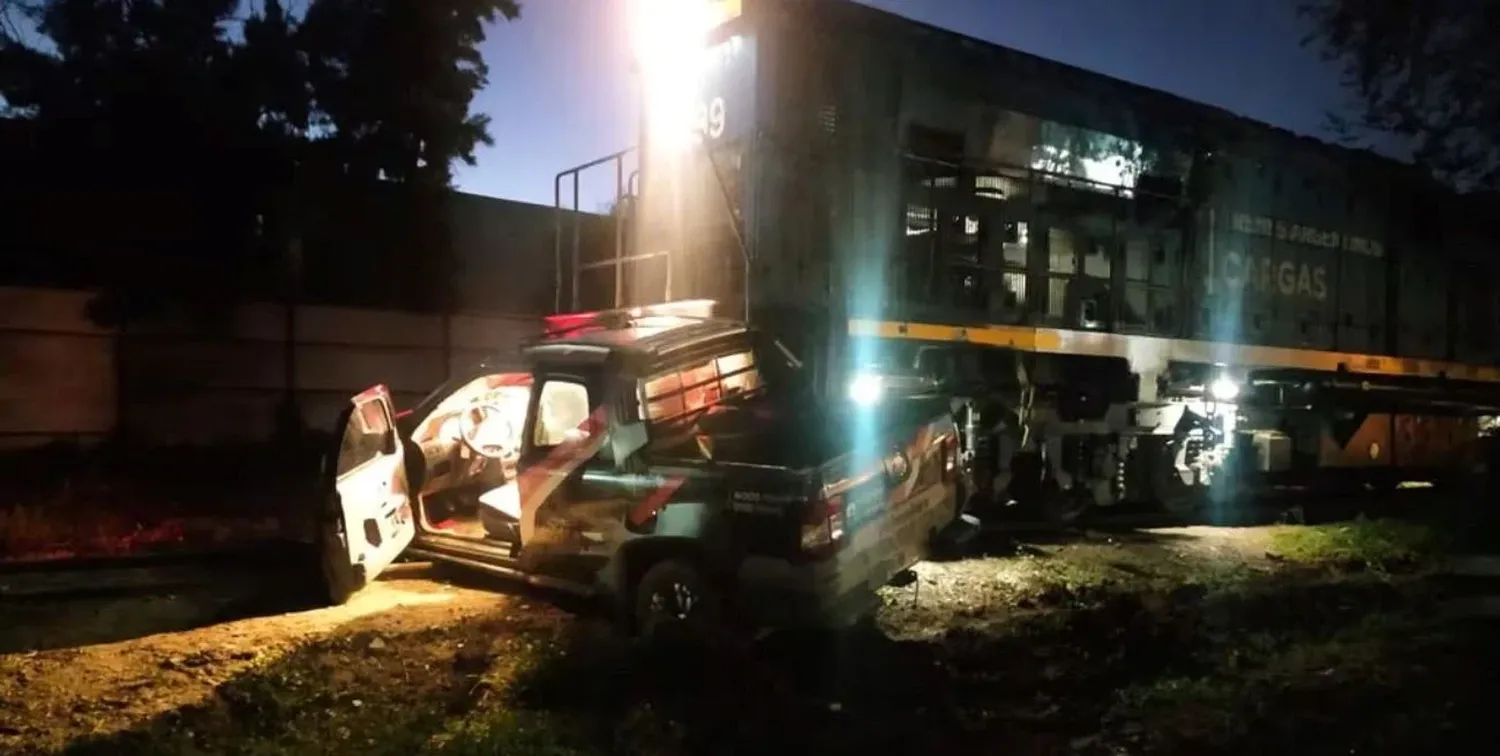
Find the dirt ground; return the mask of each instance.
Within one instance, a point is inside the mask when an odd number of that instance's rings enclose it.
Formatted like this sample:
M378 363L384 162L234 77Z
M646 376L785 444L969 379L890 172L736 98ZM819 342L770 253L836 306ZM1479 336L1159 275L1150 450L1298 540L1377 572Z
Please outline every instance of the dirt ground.
M405 565L343 607L257 617L100 644L0 656L0 753L359 753L649 754L794 752L931 753L946 747L974 753L1426 753L1470 742L1466 729L1487 719L1500 685L1489 673L1500 659L1492 628L1449 619L1439 610L1450 589L1432 579L1429 548L1418 532L1379 522L1313 527L1184 528L1023 538L987 535L968 559L920 564L916 585L885 591L885 606L872 625L839 635L777 635L750 645L704 651L645 649L616 636L602 620L545 598L472 578L445 583L423 565ZM78 622L64 612L30 621Z

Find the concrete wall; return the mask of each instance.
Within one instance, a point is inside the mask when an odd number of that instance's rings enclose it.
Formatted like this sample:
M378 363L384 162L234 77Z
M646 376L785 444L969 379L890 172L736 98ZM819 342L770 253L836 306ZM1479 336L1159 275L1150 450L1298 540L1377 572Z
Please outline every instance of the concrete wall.
M398 408L409 407L442 381L450 369L460 369L486 356L518 360L518 345L541 326L534 317L462 314L447 318L392 311L316 306L297 307L293 321L292 369L288 371L287 308L273 303L240 306L226 326L209 334L186 323L133 326L125 333L99 328L85 316L91 292L48 289L0 287L0 449L32 446L63 438L100 439L122 428L132 440L148 444L260 440L272 435L290 371L304 425L330 428L349 397L372 384L385 383L395 395ZM449 333L445 368L444 327Z

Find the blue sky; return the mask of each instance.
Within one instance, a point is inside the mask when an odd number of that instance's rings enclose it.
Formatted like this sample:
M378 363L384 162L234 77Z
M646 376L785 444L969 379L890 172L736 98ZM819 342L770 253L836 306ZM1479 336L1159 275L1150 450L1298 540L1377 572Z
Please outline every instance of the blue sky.
M1326 110L1344 101L1336 72L1300 43L1307 29L1295 13L1295 0L865 0L867 4L1005 45L1202 101L1305 134L1320 135ZM481 150L475 167L459 166L457 184L466 191L551 205L553 178L558 171L630 145L635 141L635 113L623 0L524 0L522 19L493 28L483 48L491 67L491 86L477 97L473 108L491 115L495 146Z
M1304 134L1322 135L1325 111L1345 101L1336 71L1299 43L1308 29L1295 13L1296 0L860 0L869 5L1008 46L1205 102ZM490 86L476 97L473 108L491 116L494 146L480 149L477 166L458 166L456 182L463 191L551 205L555 173L635 143L636 117L625 9L628 0L521 0L523 12L520 20L494 25L482 50L491 67ZM585 186L585 197L600 197L614 179L601 173Z

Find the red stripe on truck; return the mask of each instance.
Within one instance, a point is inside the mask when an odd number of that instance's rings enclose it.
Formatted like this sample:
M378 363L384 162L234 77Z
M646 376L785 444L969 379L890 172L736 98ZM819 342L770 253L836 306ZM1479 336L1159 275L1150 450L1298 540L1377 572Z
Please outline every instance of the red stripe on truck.
M629 523L634 526L641 526L655 517L681 487L686 480L685 476L672 476L664 480L660 485L644 498L629 512L628 519Z

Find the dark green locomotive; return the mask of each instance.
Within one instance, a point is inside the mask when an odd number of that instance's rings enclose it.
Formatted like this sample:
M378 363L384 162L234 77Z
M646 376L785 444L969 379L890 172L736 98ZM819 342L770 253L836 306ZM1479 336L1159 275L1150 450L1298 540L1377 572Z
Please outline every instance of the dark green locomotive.
M639 188L620 214L620 265L580 266L579 305L607 304L609 287L645 298L710 296L782 335L812 366L826 391L839 392L863 375L916 369L966 399L973 468L983 495L1046 500L1059 516L1135 498L1188 506L1213 487L1290 483L1392 485L1411 479L1455 481L1470 473L1486 419L1500 412L1500 291L1486 285L1500 270L1483 252L1495 234L1472 198L1450 195L1408 166L1297 136L1214 108L839 0L742 0L710 36L695 86L699 145L682 154L645 142Z

